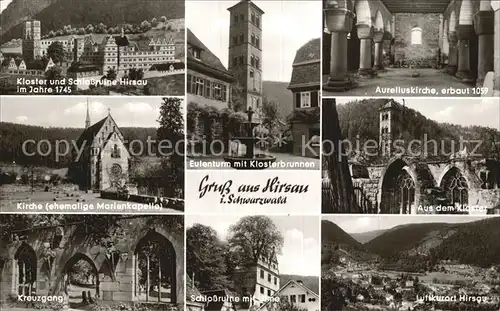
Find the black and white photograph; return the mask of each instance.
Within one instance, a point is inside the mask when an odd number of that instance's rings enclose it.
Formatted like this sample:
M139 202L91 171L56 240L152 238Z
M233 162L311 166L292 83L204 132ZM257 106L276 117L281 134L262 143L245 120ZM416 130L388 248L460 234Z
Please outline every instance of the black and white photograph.
M324 98L322 105L323 128L322 187L322 213L409 214L500 214L500 105L495 98L474 99L386 98L341 98Z
M413 0L347 0L343 1L323 0L323 88L323 96L394 96L439 97L476 97L480 96L495 97L500 96L500 85L496 81L500 81L500 46L494 43L494 38L499 36L499 2L495 0L478 1L470 0L437 0L433 1Z
M330 311L405 310L423 311L432 310L453 311L462 310L497 311L500 307L500 250L498 240L500 236L500 216L401 216L387 215L383 216L323 215L321 227L321 310Z
M186 306L189 311L216 310L256 310L269 311L274 310L319 311L319 279L320 275L319 258L319 216L296 217L292 216L280 216L272 217L256 215L258 216L186 216ZM213 300L204 302L203 296Z
M92 0L86 1L58 0L29 2L22 0L1 0L0 5L1 12L0 37L0 94L5 95L138 95L183 96L185 88L185 0L129 0Z
M0 296L3 303L2 310L18 311L33 310L72 310L76 311L101 310L184 310L184 220L182 215L127 216L105 215L35 215L1 214L1 249L2 259L0 285Z
M184 209L184 97L128 97L76 97L42 96L25 98L19 97L4 97L0 104L0 206L2 212L34 212L117 213L128 212L151 213L181 213Z
M320 36L321 3L317 1L188 1L186 3L187 29L187 169L237 169L241 170L286 169L319 170L320 140L320 70L321 56Z

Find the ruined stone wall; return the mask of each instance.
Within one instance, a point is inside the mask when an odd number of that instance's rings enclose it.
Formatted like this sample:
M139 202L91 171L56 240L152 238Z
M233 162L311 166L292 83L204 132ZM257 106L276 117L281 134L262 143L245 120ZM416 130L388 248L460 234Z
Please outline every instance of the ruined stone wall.
M7 245L2 244L0 251L6 261L1 272L0 283L0 301L6 301L8 297L17 295L16 276L15 272L17 263L15 256L18 249L25 242L35 251L37 263L36 294L45 295L51 290L56 293L61 293L65 272L74 264L75 256L84 256L94 265L99 274L99 295L101 300L110 301L132 301L136 299L134 291L135 287L135 257L136 247L141 239L152 230L170 242L175 253L175 266L173 291L179 305L184 304L184 232L183 223L178 216L143 216L120 220L120 226L123 230L123 234L114 237L114 248L119 256L114 273L110 273L108 256L109 250L95 242L85 231L85 226L74 225L62 227L54 227L23 232L24 241L13 241ZM44 259L47 252L47 243L55 254L51 270L47 271ZM64 231L60 244L52 246L57 230Z
M438 54L439 44L440 14L431 13L422 14L418 13L395 13L395 58L396 62L403 60L426 60L429 64L436 59ZM422 44L412 44L411 40L412 36L412 29L419 26L422 30L421 40L422 38Z

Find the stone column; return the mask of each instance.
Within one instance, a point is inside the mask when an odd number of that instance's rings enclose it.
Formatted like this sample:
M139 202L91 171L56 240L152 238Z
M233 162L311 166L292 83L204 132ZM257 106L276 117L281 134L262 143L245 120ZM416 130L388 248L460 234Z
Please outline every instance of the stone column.
M393 55L391 43L392 38L392 34L390 32L386 31L385 30L384 37L384 41L387 41L387 43L385 43L382 45L387 44L386 47L387 45L390 54L390 58L389 62L391 65L393 64L392 61L394 57Z
M457 27L458 49L458 53L457 72L455 76L460 79L464 82L471 82L472 76L471 78L470 57L470 43L469 41L474 31L474 27L471 25L460 25Z
M449 44L448 37L448 33L445 29L445 31L443 31L443 43L442 45L443 47L441 52L442 56L442 62L445 66L449 57Z
M478 36L478 77L476 83L477 87L482 87L486 74L494 69L494 62L493 64L494 56L494 11L479 11L473 16L474 20L474 25L475 31Z
M439 46L438 61L440 62L437 64L441 66L443 63L443 59L444 39L444 18L443 14L440 14L439 34L439 41L438 39Z
M358 24L357 27L358 38L360 39L360 67L358 71L359 75L363 77L372 78L374 75L371 65L372 55L372 39L373 41L374 30L372 26L364 24Z
M384 36L385 32L382 30L378 30L374 31L374 33L373 40L375 44L375 46L374 65L373 70L377 71L381 70L380 71L384 70L383 61L383 50Z
M342 8L326 8L324 11L326 27L327 27L331 34L331 49L330 72L327 83L323 86L323 90L328 91L344 91L351 89L355 86L348 76L347 73L347 35L352 29L353 20L355 15L352 11Z
M447 72L454 76L457 70L458 54L457 46L458 40L457 35L455 31L451 31L448 33L449 51L448 61L448 65Z

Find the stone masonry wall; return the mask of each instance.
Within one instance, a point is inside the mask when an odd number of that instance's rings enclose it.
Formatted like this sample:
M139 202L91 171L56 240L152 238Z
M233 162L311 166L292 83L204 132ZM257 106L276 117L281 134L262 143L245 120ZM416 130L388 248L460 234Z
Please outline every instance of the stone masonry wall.
M410 13L397 13L395 16L395 58L396 62L402 60L435 59L437 55L439 47L440 14L431 13L424 14ZM412 29L419 26L422 30L422 44L418 45L411 45Z

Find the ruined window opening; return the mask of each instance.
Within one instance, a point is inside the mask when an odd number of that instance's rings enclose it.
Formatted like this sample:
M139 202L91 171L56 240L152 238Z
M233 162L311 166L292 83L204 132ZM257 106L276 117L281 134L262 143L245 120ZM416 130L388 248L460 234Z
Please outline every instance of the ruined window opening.
M16 285L18 294L21 295L30 296L36 293L37 261L36 254L31 246L25 243L23 243L19 248L17 252L15 257L16 261L15 274Z
M422 43L422 28L418 27L414 27L411 32L411 44L414 45L421 45Z
M445 190L446 196L450 204L463 206L468 204L468 187L467 182L465 178L460 171L460 170L454 167L447 172L443 178L442 185L441 189Z
M134 269L134 280L135 288L134 288L136 300L143 301L172 302L176 302L176 277L175 252L172 244L163 236L151 230L146 236L141 239L137 245L135 252Z
M396 180L395 199L397 206L399 206L399 214L411 214L411 207L415 201L415 185L413 180L409 174L404 169Z
M94 303L95 299L100 296L98 272L94 264L87 256L80 253L78 253L69 259L65 266L64 289L67 292L76 292L81 295L81 303L85 305Z

